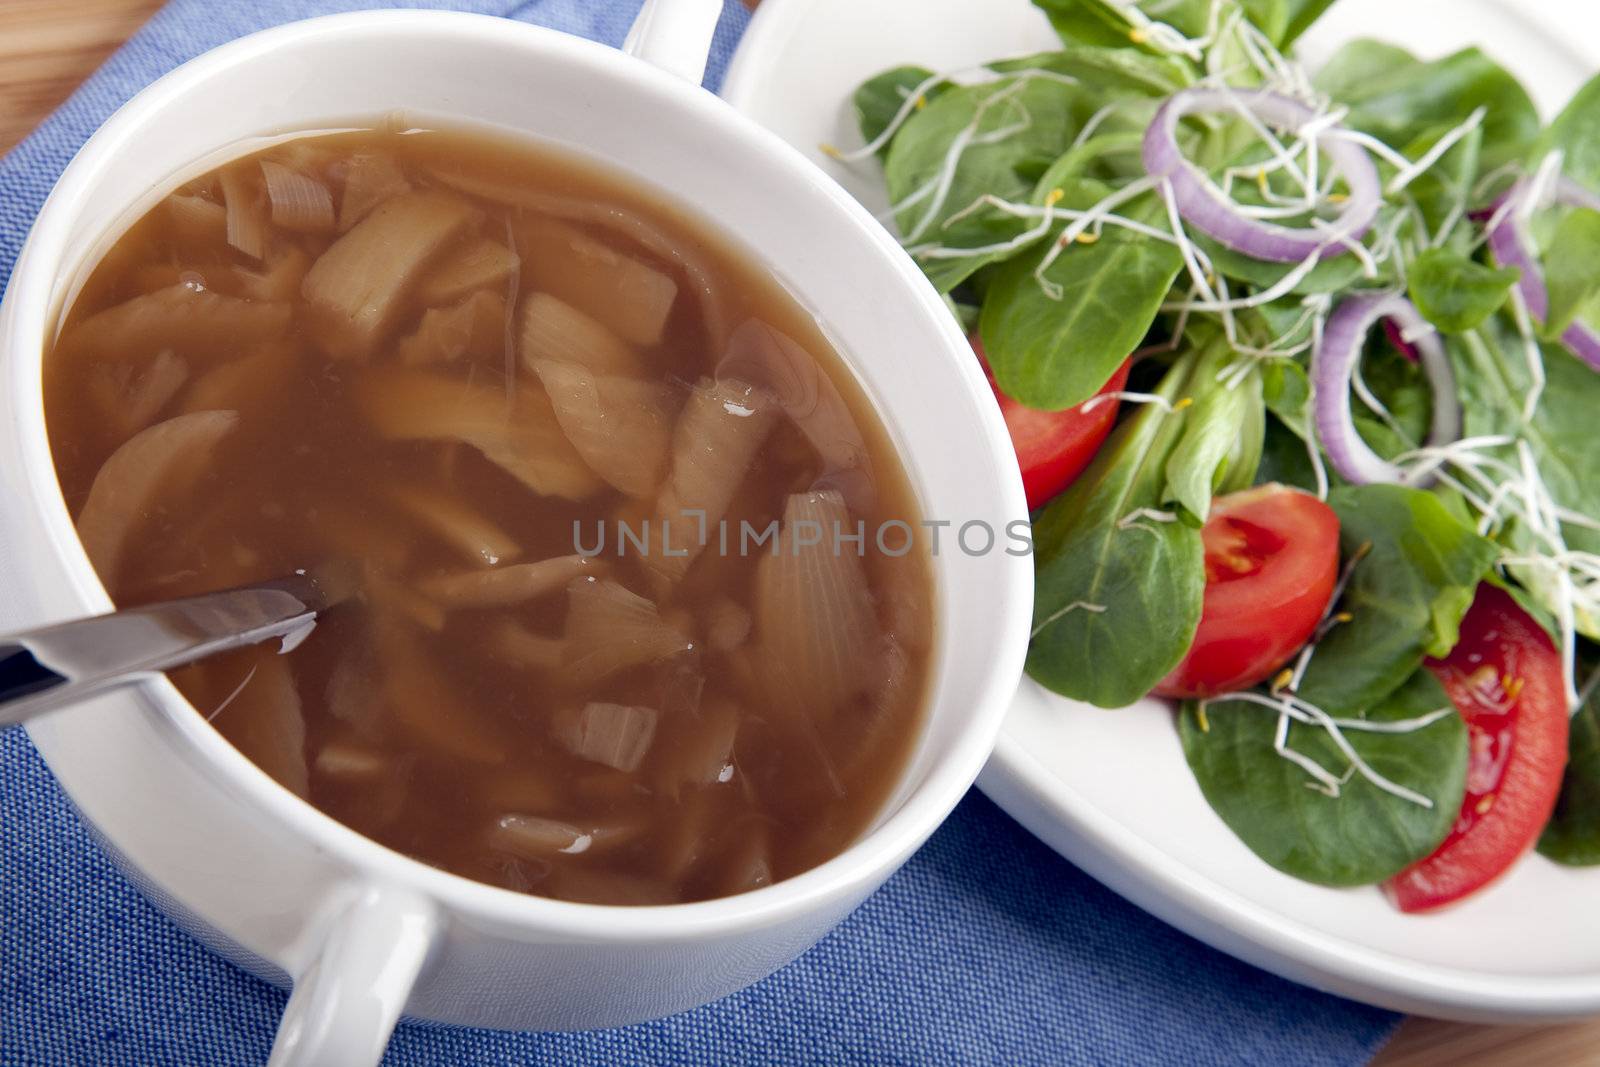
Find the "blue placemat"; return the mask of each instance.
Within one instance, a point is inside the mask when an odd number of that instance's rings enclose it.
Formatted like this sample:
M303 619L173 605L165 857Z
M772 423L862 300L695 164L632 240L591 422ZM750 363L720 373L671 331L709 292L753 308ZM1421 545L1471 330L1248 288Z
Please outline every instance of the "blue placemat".
M659 1022L611 1031L561 1035L517 1034L404 1025L384 1062L397 1065L480 1063L1046 1064L1347 1065L1365 1062L1392 1029L1396 1017L1294 986L1212 951L1123 902L1041 845L984 798L974 793L908 866L816 948L770 979L713 1005ZM219 959L178 930L138 895L100 852L23 733L0 735L0 1063L84 1065L246 1064L264 1061L285 995ZM174 0L31 137L0 162L0 281L8 274L40 203L75 150L114 109L155 77L210 47L251 31L302 17L373 6L356 0ZM639 8L639 0L438 0L388 5L478 11L542 24L617 44ZM719 29L708 81L718 81L748 16L731 0Z

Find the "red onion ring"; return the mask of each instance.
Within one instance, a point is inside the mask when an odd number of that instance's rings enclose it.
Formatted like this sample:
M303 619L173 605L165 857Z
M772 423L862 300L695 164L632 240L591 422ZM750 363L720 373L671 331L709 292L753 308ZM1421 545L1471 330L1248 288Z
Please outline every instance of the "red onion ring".
M1141 158L1150 177L1169 182L1178 211L1188 222L1234 251L1272 262L1299 262L1313 255L1324 259L1347 252L1345 242L1359 240L1372 226L1383 197L1377 168L1361 146L1325 130L1317 135L1316 144L1347 182L1350 194L1343 210L1326 228L1294 228L1248 218L1207 181L1203 173L1183 156L1177 141L1177 123L1191 113L1245 110L1266 124L1294 130L1319 117L1312 109L1286 96L1267 91L1193 88L1174 93L1160 108L1144 134Z
M1522 272L1517 287L1530 314L1541 321L1549 315L1548 292L1541 267L1518 215L1529 189L1527 179L1517 181L1495 204L1493 216L1502 220L1487 232L1488 244L1497 262L1503 267L1516 267ZM1575 321L1561 334L1560 342L1594 370L1600 370L1600 333L1586 323ZM1555 182L1553 202L1560 205L1600 211L1600 197L1563 176Z
M1416 364L1420 362L1420 355L1415 346L1403 336L1402 332L1391 319L1386 318L1382 321L1385 337L1398 352L1411 363Z
M1352 381L1367 332L1380 320L1394 321L1403 333L1411 329L1418 333L1408 342L1417 353L1433 394L1433 418L1426 445L1437 446L1453 442L1460 436L1462 416L1451 365L1439 337L1410 301L1394 293L1368 293L1347 297L1330 316L1313 356L1314 414L1317 433L1335 470L1350 483L1407 483L1404 470L1380 457L1362 440L1354 424L1351 409Z

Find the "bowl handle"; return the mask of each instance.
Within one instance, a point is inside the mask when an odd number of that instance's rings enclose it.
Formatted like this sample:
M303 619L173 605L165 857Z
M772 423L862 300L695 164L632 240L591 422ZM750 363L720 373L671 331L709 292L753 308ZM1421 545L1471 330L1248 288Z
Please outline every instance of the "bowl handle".
M297 976L269 1058L269 1067L375 1067L379 1062L402 1009L441 929L437 909L430 901L410 891L370 885L361 888L352 902L336 914L310 965Z
M724 0L646 0L623 45L625 52L696 84L703 80L713 36Z

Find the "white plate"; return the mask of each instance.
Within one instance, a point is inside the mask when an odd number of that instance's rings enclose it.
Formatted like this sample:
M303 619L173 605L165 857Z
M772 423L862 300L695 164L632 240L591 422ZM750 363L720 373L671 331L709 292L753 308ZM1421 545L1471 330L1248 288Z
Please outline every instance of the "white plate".
M1168 707L1152 700L1122 711L1105 711L1066 701L1025 680L980 786L1041 839L1116 891L1165 920L1224 951L1297 981L1394 1009L1471 1020L1523 1020L1600 1013L1600 870L1569 870L1532 855L1499 884L1456 908L1434 916L1402 916L1374 890L1332 890L1297 881L1268 867L1241 844L1207 806L1185 765ZM764 0L726 78L724 96L789 141L876 211L885 205L876 166L845 167L821 154L817 145L860 145L846 98L859 81L903 62L947 70L1053 46L1055 39L1045 19L1025 0ZM1431 56L1476 43L1518 74L1548 117L1600 63L1600 13L1583 0L1342 0L1304 42L1301 52L1313 63L1353 36L1379 35Z

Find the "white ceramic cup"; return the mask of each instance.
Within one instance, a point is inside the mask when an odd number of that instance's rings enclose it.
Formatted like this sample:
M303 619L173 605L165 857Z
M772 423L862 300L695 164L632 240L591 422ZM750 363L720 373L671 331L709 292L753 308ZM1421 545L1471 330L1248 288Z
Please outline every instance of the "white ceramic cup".
M471 121L575 149L633 175L745 245L822 323L882 416L903 457L926 517L1004 526L1027 513L1008 438L982 374L948 312L895 241L841 190L794 151L698 87L718 0L648 0L625 53L555 32L493 18L432 12L359 13L296 23L240 40L195 59L142 92L89 140L50 196L18 261L0 317L0 632L112 608L81 548L53 472L41 399L41 356L83 271L134 213L201 161L265 133L324 128L405 109L423 120ZM764 977L809 947L886 879L946 817L985 762L1020 674L1032 601L1031 560L996 551L969 556L949 531L934 562L937 611L932 697L925 727L898 788L873 827L841 855L795 878L730 899L634 909L558 902L491 888L415 862L357 835L276 785L220 737L163 677L45 718L28 727L36 746L110 852L147 894L195 935L257 975L293 987L272 1062L353 1067L377 1062L398 1016L513 1029L579 1029L621 1025L695 1007Z

